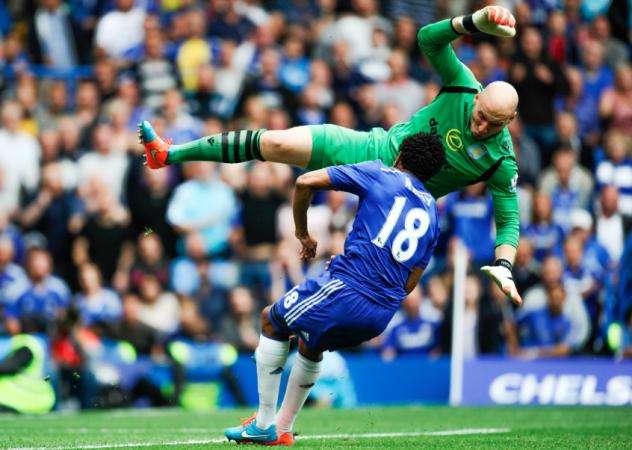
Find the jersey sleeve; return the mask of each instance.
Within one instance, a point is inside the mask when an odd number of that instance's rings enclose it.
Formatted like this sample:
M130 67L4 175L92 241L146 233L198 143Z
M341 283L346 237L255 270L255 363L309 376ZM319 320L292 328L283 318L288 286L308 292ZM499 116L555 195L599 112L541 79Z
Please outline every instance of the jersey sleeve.
M363 197L367 192L375 183L379 172L382 167L380 163L373 161L369 161L356 164L333 166L327 168L327 172L334 190L349 192Z
M458 59L450 43L461 36L452 29L451 19L447 19L424 26L419 31L417 36L420 49L440 76L444 86L456 85L478 89L481 86L469 68Z
M495 246L507 244L517 248L520 231L519 202L517 188L518 171L516 161L511 158L506 158L488 181L487 185L492 195L496 228L496 237Z

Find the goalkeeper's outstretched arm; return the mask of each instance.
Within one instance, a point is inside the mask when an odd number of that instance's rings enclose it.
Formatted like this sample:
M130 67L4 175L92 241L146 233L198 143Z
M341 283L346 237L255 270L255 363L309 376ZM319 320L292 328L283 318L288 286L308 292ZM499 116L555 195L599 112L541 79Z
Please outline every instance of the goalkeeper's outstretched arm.
M467 86L477 82L470 70L462 63L458 59L450 43L462 35L478 32L483 32L497 36L510 37L515 35L515 19L508 9L497 6L488 6L470 15L460 16L430 24L420 29L418 33L418 45L442 79L444 85L462 85Z

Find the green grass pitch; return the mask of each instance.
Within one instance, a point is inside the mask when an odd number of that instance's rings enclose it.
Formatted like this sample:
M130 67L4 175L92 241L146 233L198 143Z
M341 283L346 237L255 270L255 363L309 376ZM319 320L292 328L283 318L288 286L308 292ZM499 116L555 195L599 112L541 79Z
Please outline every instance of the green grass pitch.
M431 406L417 407L369 408L353 410L328 410L306 409L299 418L295 429L299 433L295 448L480 448L575 448L579 449L632 448L632 408L455 408ZM250 414L251 410L224 410L211 413L194 413L171 409L148 409L64 414L56 413L41 417L22 417L14 415L0 415L0 448L37 449L173 448L197 449L236 446L223 441L223 428L237 424L240 418Z

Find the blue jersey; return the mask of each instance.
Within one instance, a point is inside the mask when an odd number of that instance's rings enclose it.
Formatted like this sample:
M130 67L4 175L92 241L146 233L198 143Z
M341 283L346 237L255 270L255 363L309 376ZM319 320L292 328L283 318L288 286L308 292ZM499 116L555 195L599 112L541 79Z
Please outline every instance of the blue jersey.
M521 342L524 347L530 347L553 346L562 343L571 344L571 325L568 319L562 314L555 316L554 317L546 307L529 312L518 319L517 324Z
M434 198L426 191L421 181L408 173L384 166L379 160L350 165L330 167L327 170L334 189L357 194L360 200L353 227L345 242L344 254L336 257L330 267L330 273L347 285L366 294L381 305L395 309L406 295L405 286L412 269L426 267L435 248L439 234L438 212Z

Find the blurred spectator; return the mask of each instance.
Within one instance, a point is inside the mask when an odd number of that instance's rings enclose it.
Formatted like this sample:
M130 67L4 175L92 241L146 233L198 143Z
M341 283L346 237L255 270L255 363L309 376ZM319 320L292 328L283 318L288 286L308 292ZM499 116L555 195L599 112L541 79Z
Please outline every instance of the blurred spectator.
M69 69L79 64L86 64L89 59L89 52L87 36L81 26L72 15L69 8L60 0L42 0L29 25L29 52L34 63L46 65L58 69Z
M503 349L503 340L501 327L503 314L501 310L506 301L503 293L498 289L493 289L490 296L484 296L481 280L473 275L467 275L465 289L464 334L464 356L469 359L473 358L481 354L500 353ZM453 306L449 303L441 333L443 351L447 353L451 352L452 322Z
M71 115L61 116L58 122L58 127L60 139L60 160L64 168L64 172L69 174L65 176L65 186L71 187L75 187L77 182L77 176L75 163L84 150L81 146L81 128Z
M525 315L532 311L539 310L546 307L548 295L546 290L563 282L563 265L561 259L555 256L548 256L543 260L540 270L541 278L540 282L523 293L523 304L517 314ZM586 343L591 332L591 327L589 315L582 298L579 294L567 290L563 308L563 312L570 322L571 326L569 341L574 350L581 350Z
M281 55L274 47L268 47L262 51L259 61L259 65L257 71L252 75L245 79L240 101L240 109L243 109L243 104L246 99L257 94L261 97L267 108L273 109L280 108L287 108L292 112L296 106L296 101L293 92L285 86L279 77L281 62Z
M74 191L64 189L61 164L53 163L43 166L41 185L37 197L25 206L19 218L20 222L25 229L36 231L42 234L46 239L46 245L56 263L57 272L63 277L69 277L71 272L70 257L70 251L72 240L72 233L78 231L77 215L80 209L79 199Z
M116 93L117 71L117 67L113 60L109 59L101 59L94 63L93 67L94 71L94 76L100 95L105 107L107 107L109 101L111 101Z
M382 345L382 359L391 360L397 355L404 354L429 354L439 346L440 340L439 334L443 315L442 305L434 305L430 299L423 299L421 288L417 286L406 298L402 303L403 317L394 318L395 325L391 325L390 330L386 336Z
M524 132L524 127L521 119L518 115L509 123L508 128L511 135L514 152L518 163L519 179L522 184L527 184L533 186L537 185L537 181L540 175L542 165L540 149L536 143L529 135Z
M69 288L63 280L52 275L53 263L51 256L47 251L39 248L31 248L27 254L25 264L28 281L24 291L18 297L14 303L5 306L4 314L6 319L5 328L10 335L19 334L23 327L33 332L35 330L42 332L52 332L57 321L65 318L71 299L71 294Z
M21 229L9 220L9 212L0 208L0 237L12 241L13 245L13 261L19 263L23 263L25 248L25 243L23 233Z
M197 297L196 292L200 290L204 290L203 286L208 284L209 280L208 277L209 263L206 259L206 251L204 239L198 232L191 232L186 235L185 242L185 254L175 259L172 263L170 270L170 287L177 293L181 295ZM212 287L208 286L209 290Z
M237 202L233 191L217 177L215 164L204 162L188 163L184 169L188 180L177 187L170 201L167 211L167 219L180 233L185 234L192 232L200 232L205 242L205 249L207 254L217 256L225 255L229 250L229 238L231 233L232 223L237 213ZM182 252L183 246L181 242L180 247Z
M597 241L608 251L611 261L619 261L620 257L623 252L624 236L624 225L622 216L618 211L619 194L616 188L611 186L607 186L602 189L600 199L600 211L596 221L596 233Z
M133 76L131 72L124 72L117 77L117 98L118 98L126 102L131 109L127 126L130 130L135 131L138 123L148 118L153 117L152 110L143 104L141 96L140 89L136 80Z
M104 56L119 59L127 59L128 53L141 43L143 39L144 33L143 23L146 15L144 10L134 6L134 0L115 0L116 9L109 12L102 16L97 25L95 35L95 43L99 52Z
M594 39L602 45L604 50L604 60L609 68L614 71L620 64L626 63L629 59L629 49L618 39L612 36L610 23L605 16L596 16L591 25L592 37Z
M571 323L563 312L564 305L566 298L566 290L562 284L555 284L546 288L547 301L545 308L532 310L518 316L516 326L516 333L509 342L511 354L528 358L547 357L559 357L568 355L572 352L571 338Z
M334 26L334 42L340 42L346 44L348 51L348 55L350 63L357 63L363 59L371 56L371 47L373 32L375 28L379 27L390 33L391 29L390 23L384 18L378 15L378 5L376 0L352 0L353 13L346 14L337 20Z
M581 209L576 209L571 212L570 219L571 228L569 236L577 237L581 242L584 248L584 255L583 262L588 270L595 274L599 278L605 277L607 272L612 268L612 262L607 251L598 241L593 228L593 219L590 213Z
M201 122L187 112L180 90L171 89L165 92L163 98L163 104L162 111L165 121L165 136L175 142L184 142L199 138L201 134L202 128Z
M597 144L599 135L599 99L605 90L613 86L614 78L610 69L604 65L604 49L602 44L596 41L587 41L584 45L582 51L583 63L584 67L581 73L583 80L583 93L585 100L585 107L582 112L574 111L578 115L579 130L582 137L589 145L593 145Z
M284 192L286 186L289 182L290 174L287 167L268 163L256 162L249 171L246 188L239 195L241 202L241 242L240 255L244 260L241 271L241 284L257 289L268 288L270 284L268 261L273 257L275 245L277 241L277 212L280 206L285 202L287 197Z
M474 67L480 72L477 74L477 79L485 86L495 81L504 81L506 78L506 74L503 67L499 63L497 50L491 43L483 42L477 46L476 64Z
M238 12L234 1L226 0L215 0L213 3L213 19L208 25L208 31L211 36L216 36L223 39L238 42L243 41L254 29L254 24L247 18L242 15Z
M129 162L124 152L125 148L115 148L112 141L112 127L105 123L101 123L94 130L93 137L94 151L85 153L78 161L79 177L80 189L85 189L87 185L96 179L108 186L112 193L116 199L122 199L123 192L123 185Z
M151 327L158 332L165 335L172 335L177 331L180 325L180 308L178 300L174 294L163 290L158 280L152 275L145 275L142 279L139 286L140 298L140 304L138 307L138 320L142 323Z
M3 308L17 300L22 291L26 289L28 285L28 281L25 273L21 266L13 262L14 254L14 245L12 240L7 237L0 237L0 308Z
M583 167L589 170L593 169L594 163L593 147L585 145L584 144L578 132L577 120L573 114L569 112L562 111L556 114L555 122L555 126L557 137L555 144L555 148L568 148L574 151ZM551 159L544 162L547 166L551 163Z
M563 281L566 288L569 293L579 295L583 299L591 321L592 331L591 342L593 341L598 330L601 307L599 296L599 291L603 284L603 278L593 271L588 268L584 256L584 252L585 248L583 242L576 236L569 236L566 240L564 246L564 270Z
M93 264L87 263L79 267L79 273L78 277L81 290L75 297L75 304L79 311L80 322L84 326L96 328L110 325L119 321L122 317L123 313L123 309L121 301L118 295L111 290L103 287L101 275L97 266Z
M164 252L161 240L157 234L151 232L147 232L140 235L137 241L137 257L130 271L130 286L133 290L138 291L144 278L149 275L154 276L163 287L168 286L169 277L168 264L164 256Z
M597 165L595 172L596 183L598 189L603 189L604 186L614 186L619 191L619 202L618 204L619 212L628 220L632 219L632 155L631 153L632 139L616 131L612 130L607 133L604 138L604 145L606 158Z
M46 97L46 102L47 114L53 123L58 124L60 119L71 112L69 102L69 93L67 83L61 80L51 81L49 85L48 95Z
M241 286L235 288L230 292L228 313L223 319L220 325L220 335L224 341L231 344L240 352L250 353L257 347L259 339L260 325L259 313L255 308L255 302L251 292L246 288Z
M170 179L173 172L169 169L155 171L146 169L138 164L131 167L126 194L135 236L143 232L154 232L160 237L163 246L168 255L173 255L175 250L175 233L167 221L166 214L172 191Z
M538 264L534 257L534 246L529 238L521 237L518 246L513 271L513 277L518 291L523 293L538 283L539 279L538 270Z
M177 53L176 62L180 78L185 91L194 91L197 87L197 80L199 68L202 64L207 64L211 62L212 56L212 50L211 46L205 37L206 26L204 14L198 10L191 10L183 15L183 18L186 22L186 28L187 38L179 47Z
M308 83L310 75L309 70L309 61L305 55L304 43L296 37L290 37L285 41L284 48L284 55L283 60L279 69L279 77L285 87L291 91L296 93L301 91L304 86Z
M193 115L200 118L205 119L212 117L224 117L226 114L226 104L222 96L215 90L215 75L213 67L209 64L202 64L199 68L197 89L190 95L187 101Z
M18 103L11 101L5 101L1 108L0 151L0 209L12 213L19 204L21 190L23 189L30 193L36 189L39 178L38 164L41 151L38 142L30 135L20 130L20 124L23 118L23 110Z
M195 301L201 315L211 324L213 329L217 329L221 320L227 309L226 298L226 290L237 284L237 274L232 276L229 266L218 263L211 264L206 258L206 252L203 237L198 233L189 233L186 238L186 255L177 258L172 262L170 273L170 285L175 292L182 296L188 297Z
M524 237L530 240L534 248L534 254L535 258L538 262L542 262L545 257L551 254L560 255L561 251L564 233L561 227L553 222L553 209L551 197L546 193L542 192L538 192L534 194L533 209L533 216L530 225L527 226L523 233Z
M330 112L330 119L331 123L348 128L355 129L357 128L357 119L355 114L351 105L345 102L341 102L334 104Z
M374 93L380 106L383 107L387 104L393 104L397 109L400 115L399 121L403 121L414 114L425 102L425 93L422 86L416 81L410 78L408 74L409 70L408 58L406 54L403 50L394 50L390 55L388 62L390 70L390 76L388 80L377 84L375 87Z
M462 191L449 195L446 201L445 209L450 221L450 227L454 236L462 239L468 249L475 264L482 263L493 258L493 211L492 198L487 194L484 183L477 183L466 188Z
M530 26L522 29L520 38L520 49L513 58L508 81L514 85L520 98L519 112L525 126L525 131L536 141L543 152L551 152L555 137L554 130L552 126L554 110L553 108L556 95L566 95L568 91L568 83L558 63L548 59L543 49L543 44L541 34L536 28Z
M566 17L563 11L552 11L548 18L547 31L548 31L547 42L547 52L551 59L560 64L576 61L578 51L572 31L567 25Z
M332 87L332 76L331 71L328 65L324 60L316 59L311 62L310 69L311 83L314 87L317 94L318 100L321 107L329 110L335 102L334 93Z
M129 342L134 348L139 355L149 355L154 352L159 348L160 340L159 333L151 326L144 323L141 319L141 314L142 304L140 298L134 294L126 294L123 298L123 316L116 329L113 336L119 340Z
M93 137L93 131L100 113L100 96L98 88L95 82L91 80L85 80L78 83L75 97L76 111L75 109L74 119L81 129L81 135L79 147L85 149L91 147L91 140Z
M299 125L318 125L323 123L327 117L324 109L320 103L318 97L318 88L312 84L308 84L302 91L301 101L296 113L296 119Z
M105 185L96 182L92 184L89 194L88 214L80 231L80 235L74 242L72 252L74 265L79 266L86 262L94 262L100 270L106 283L115 283L114 276L117 270L122 266L122 262L127 259L130 252L129 241L129 226L130 222L129 213L114 196L113 192Z
M615 130L626 135L628 138L632 138L632 67L629 63L618 66L615 73L615 78L614 87L609 87L604 91L599 104L599 112L601 120L605 120L610 129Z
M553 203L553 219L555 223L561 226L564 231L568 231L570 212L575 208L588 209L594 184L589 172L577 164L577 156L573 150L568 148L561 148L555 152L553 159L553 165L544 171L540 180L540 189L549 194Z
M146 34L145 39L145 46L144 57L136 63L134 69L142 94L144 105L148 107L152 110L159 110L162 103L162 95L167 91L171 89L177 88L178 81L174 65L170 60L165 57L164 40L160 31L151 31Z
M110 145L119 152L126 152L136 148L138 144L137 137L133 131L129 129L128 124L131 116L132 106L122 99L115 98L108 102L104 112L107 116L112 127L112 133L110 137Z

